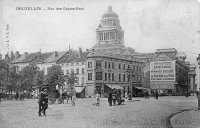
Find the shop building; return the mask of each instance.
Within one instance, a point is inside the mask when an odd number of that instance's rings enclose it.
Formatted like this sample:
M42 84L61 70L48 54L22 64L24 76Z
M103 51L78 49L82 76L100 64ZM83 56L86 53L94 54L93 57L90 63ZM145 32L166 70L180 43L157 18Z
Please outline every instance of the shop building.
M172 48L174 49L157 49L156 52L156 56L150 63L150 86L152 90L159 90L160 93L164 93L170 95L183 95L187 92L188 92L190 87L189 74L189 63L185 61L186 57L184 53L177 53L176 49Z
M87 86L86 91L86 95L89 96L94 96L96 93L98 91L102 97L107 96L107 95L109 88L116 89L121 89L121 94L125 94L125 92L134 92L134 87L141 87L142 69L143 63L130 57L126 57L126 56L107 53L99 51L95 51L90 53L87 57L86 65L87 64L86 70L87 72L87 79L86 84ZM127 69L132 69L132 73L130 76L130 72L126 72L129 70Z

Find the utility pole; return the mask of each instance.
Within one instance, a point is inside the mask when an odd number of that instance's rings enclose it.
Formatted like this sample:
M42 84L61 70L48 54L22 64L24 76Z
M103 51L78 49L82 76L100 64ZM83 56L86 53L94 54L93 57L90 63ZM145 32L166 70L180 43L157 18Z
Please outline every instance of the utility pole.
M7 93L7 89L9 80L9 64L10 60L8 59L10 59L9 54L9 41L10 43L9 38L9 24L7 24L6 27L6 41L7 51L7 55L5 59L6 59L6 91Z

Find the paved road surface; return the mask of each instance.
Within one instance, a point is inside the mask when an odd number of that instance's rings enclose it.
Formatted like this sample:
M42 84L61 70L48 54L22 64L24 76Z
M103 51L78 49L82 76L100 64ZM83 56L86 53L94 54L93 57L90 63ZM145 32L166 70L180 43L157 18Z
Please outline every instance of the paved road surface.
M131 101L126 101L124 105L116 106L108 106L107 99L103 99L102 97L100 106L95 106L91 104L96 100L94 98L80 99L76 99L76 106L72 108L71 103L67 104L54 104L49 106L46 117L39 117L37 112L38 108L37 99L25 99L25 101L3 101L0 105L0 128L62 128L114 128L166 128L172 126L176 126L176 128L182 125L183 121L177 121L176 114L170 119L170 115L180 112L181 110L196 109L197 105L197 98L193 96L189 97L179 96L169 96L167 97L159 97L158 101L153 98L146 100L143 98L135 98ZM196 124L190 128L196 128L200 125ZM195 112L193 113L196 117ZM185 118L180 115L180 117ZM191 124L187 125L190 126Z

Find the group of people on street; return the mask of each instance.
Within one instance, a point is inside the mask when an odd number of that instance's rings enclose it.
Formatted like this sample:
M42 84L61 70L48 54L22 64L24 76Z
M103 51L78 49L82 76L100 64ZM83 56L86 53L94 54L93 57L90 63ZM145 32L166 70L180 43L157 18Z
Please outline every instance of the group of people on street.
M153 97L157 100L158 100L158 91L156 90L152 92ZM145 99L149 99L150 95L148 91L146 90L144 94L145 95Z

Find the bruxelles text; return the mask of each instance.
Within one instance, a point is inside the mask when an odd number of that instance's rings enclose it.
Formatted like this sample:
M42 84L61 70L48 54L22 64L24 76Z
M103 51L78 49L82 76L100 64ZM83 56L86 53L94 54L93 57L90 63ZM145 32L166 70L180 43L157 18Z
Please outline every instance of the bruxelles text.
M16 10L26 10L24 11L28 10L32 11L37 10L84 10L84 8L76 7L49 7L45 8L39 7L16 7Z

